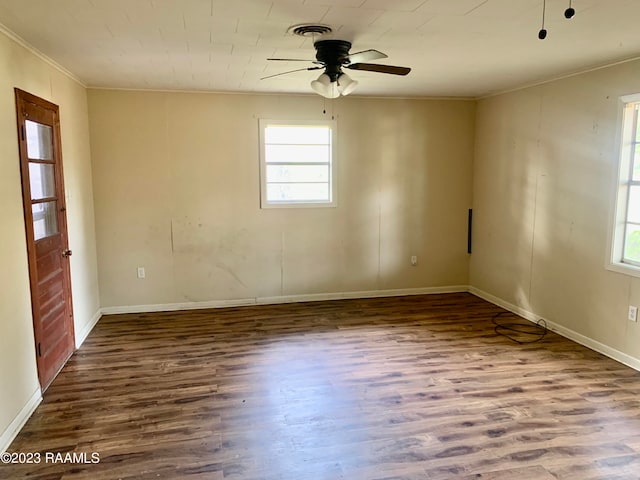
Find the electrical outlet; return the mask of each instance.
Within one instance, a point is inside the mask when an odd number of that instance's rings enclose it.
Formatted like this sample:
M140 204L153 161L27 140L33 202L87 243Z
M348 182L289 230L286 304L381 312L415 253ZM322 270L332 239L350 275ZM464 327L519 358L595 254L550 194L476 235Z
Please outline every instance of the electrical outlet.
M411 256L411 264L412 266L416 266L417 264L417 256Z
M140 279L144 279L145 277L145 268L143 267L138 267L137 270L137 277Z
M631 321L636 322L637 320L637 313L638 307L634 306L629 306L628 313L628 320Z

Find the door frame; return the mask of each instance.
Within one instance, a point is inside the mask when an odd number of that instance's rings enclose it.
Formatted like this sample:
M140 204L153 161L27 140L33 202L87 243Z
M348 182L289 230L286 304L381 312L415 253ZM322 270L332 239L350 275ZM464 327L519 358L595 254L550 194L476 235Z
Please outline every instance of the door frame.
M36 244L33 223L33 214L31 204L31 190L29 178L29 162L26 143L25 122L28 118L24 109L25 104L32 104L40 108L50 111L53 115L53 154L55 162L54 171L55 184L58 200L57 211L58 225L60 232L62 249L70 254L66 210L66 193L64 185L64 180L62 158L62 147L60 130L59 107L55 104L15 87L16 109L23 205L30 286L30 292L35 343L34 347L38 372L38 376L42 392L46 390L66 363L75 350L75 335L73 313L73 305L71 285L70 262L68 257L62 262L64 295L66 300L64 324L72 345L70 353L64 360L58 369L48 381L44 377L40 342L43 334L40 319L39 300L37 296L38 282Z

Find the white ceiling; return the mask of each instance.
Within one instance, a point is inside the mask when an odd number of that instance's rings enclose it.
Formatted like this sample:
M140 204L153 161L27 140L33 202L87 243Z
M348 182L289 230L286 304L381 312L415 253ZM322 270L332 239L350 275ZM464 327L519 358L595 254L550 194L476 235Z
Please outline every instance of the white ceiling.
M350 70L349 74L360 83L356 94L395 96L451 96L478 97L640 55L640 0L572 0L577 16L567 21L563 14L570 0L547 0L547 40L541 41L536 37L541 24L542 0L81 0L0 0L0 23L78 77L86 86L143 89L311 93L309 82L318 76L318 72L300 72L264 80L260 77L305 66L298 62L267 62L266 57L314 58L313 40L286 33L292 24L318 22L332 26L335 38L353 41L352 52L373 48L386 53L390 58L374 62L413 67L408 77Z

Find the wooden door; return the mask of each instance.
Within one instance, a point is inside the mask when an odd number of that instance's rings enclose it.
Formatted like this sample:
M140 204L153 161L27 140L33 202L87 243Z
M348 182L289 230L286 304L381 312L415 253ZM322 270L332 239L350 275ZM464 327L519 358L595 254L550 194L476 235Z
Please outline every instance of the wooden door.
M74 337L69 260L71 253L68 247L65 196L64 192L58 106L23 91L15 89L24 212L26 230L36 354L39 379L43 391L47 388L74 351Z

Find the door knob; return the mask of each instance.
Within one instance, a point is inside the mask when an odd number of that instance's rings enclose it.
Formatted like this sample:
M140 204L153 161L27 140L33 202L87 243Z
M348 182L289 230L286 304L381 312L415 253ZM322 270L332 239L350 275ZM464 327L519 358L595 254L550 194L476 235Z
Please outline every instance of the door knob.
M72 255L72 250L68 249L64 251L63 250L62 255L64 257L68 257Z

